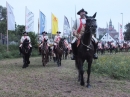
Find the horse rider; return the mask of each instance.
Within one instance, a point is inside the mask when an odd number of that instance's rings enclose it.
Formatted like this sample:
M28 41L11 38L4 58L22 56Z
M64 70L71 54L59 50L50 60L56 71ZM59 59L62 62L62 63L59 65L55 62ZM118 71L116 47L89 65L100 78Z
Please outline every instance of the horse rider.
M60 41L60 39L63 37L60 36L61 32L59 31L57 31L57 33L54 38L54 45L53 50L54 56L53 57L56 57L55 52L55 50ZM55 59L56 58L54 58L54 59Z
M98 49L102 49L102 44L99 40L98 45Z
M57 35L55 35L54 40L54 46L56 47L57 46L59 42L62 37L60 36L61 32L59 31L57 31Z
M32 53L32 48L31 41L30 37L29 37L27 32L25 31L24 30L23 35L20 40L19 53L20 51L19 55L21 55L22 51L21 49L23 42L25 39L29 40L30 53L31 51Z
M76 13L81 16L80 17L80 18L75 20L72 30L73 30L73 35L75 36L71 43L72 45L73 57L70 59L75 60L75 57L77 52L76 51L77 47L75 47L76 41L80 39L84 32L85 30L86 18L85 14L86 16L87 13L88 12L83 9L82 9ZM92 35L92 41L93 39L92 44L93 42L94 46L95 51L96 51L97 47L97 42L98 42L96 38L95 39L94 35ZM98 57L96 53L96 52L95 53L93 57L95 59L99 58Z
M68 49L69 44L65 36L64 39L65 48Z
M41 39L41 42L39 46L39 55L41 55L41 50L42 44L44 41L44 39L47 40L47 45L49 49L50 47L50 40L49 39L46 31L42 32L42 35L40 41Z

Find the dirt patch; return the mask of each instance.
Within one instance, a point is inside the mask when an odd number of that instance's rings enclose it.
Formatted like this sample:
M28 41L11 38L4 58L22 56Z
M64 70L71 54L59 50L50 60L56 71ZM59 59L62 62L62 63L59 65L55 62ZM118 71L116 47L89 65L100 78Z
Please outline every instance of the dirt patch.
M64 60L62 61L62 65L61 67L57 67L57 65L53 62L49 62L47 66L45 67L42 66L41 57L34 57L36 58L31 58L31 63L28 68L24 69L22 69L22 59L18 59L4 60L0 61L0 97L130 97L130 82L119 80L121 81L111 79L107 77L100 76L92 73L91 76L90 80L92 87L88 89L84 86L80 86L79 82L77 80L77 71L75 68L74 61L68 60ZM85 72L84 76L86 82L87 77L87 73Z

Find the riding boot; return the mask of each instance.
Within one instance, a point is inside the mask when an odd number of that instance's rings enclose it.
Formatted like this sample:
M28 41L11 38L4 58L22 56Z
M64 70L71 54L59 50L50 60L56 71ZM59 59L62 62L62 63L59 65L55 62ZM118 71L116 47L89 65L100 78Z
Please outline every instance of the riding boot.
M20 46L19 49L19 55L21 55L22 51Z
M94 59L98 59L97 51L98 45L93 39L92 42L94 46L94 53L93 57Z
M32 53L32 47L30 47L30 56Z
M41 55L41 47L39 47L39 55Z
M75 60L75 58L77 54L77 50L76 41L75 42L70 45L72 45L72 49L73 55L71 59L71 60Z

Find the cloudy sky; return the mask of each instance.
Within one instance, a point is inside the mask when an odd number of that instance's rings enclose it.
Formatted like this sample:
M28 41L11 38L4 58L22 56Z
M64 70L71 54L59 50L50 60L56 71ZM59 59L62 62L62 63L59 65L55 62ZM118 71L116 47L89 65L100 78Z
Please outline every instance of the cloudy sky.
M37 26L39 15L39 10L40 10L46 15L47 19L47 30L48 32L51 28L51 13L52 13L58 18L59 22L59 31L63 32L63 27L64 15L67 17L71 25L71 18L74 19L75 19L75 5L76 7L76 12L83 8L87 11L89 16L93 15L96 11L97 13L97 18L96 16L98 27L105 28L107 23L109 23L110 19L112 20L112 23L117 31L118 31L118 22L121 23L122 23L122 14L120 13L123 13L123 25L128 24L126 23L130 22L130 7L129 9L130 0L2 0L0 1L0 5L1 5L5 7L6 5L6 1L11 5L14 9L15 20L17 24L24 25L25 23L25 7L26 5L28 9L34 13L34 29L36 33L38 30ZM77 18L79 18L78 14L77 16L76 14Z

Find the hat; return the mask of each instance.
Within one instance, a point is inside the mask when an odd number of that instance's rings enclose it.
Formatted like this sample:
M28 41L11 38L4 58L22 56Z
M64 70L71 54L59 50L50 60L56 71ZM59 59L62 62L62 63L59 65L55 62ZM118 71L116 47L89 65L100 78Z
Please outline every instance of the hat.
M87 11L86 11L82 8L81 10L76 13L79 15L80 15L80 12L85 12L85 14L88 14Z
M62 32L58 31L56 32L60 34Z
M47 34L47 32L45 31L43 32L42 31L42 35L44 33Z
M28 34L25 30L23 33L24 35L25 33Z

